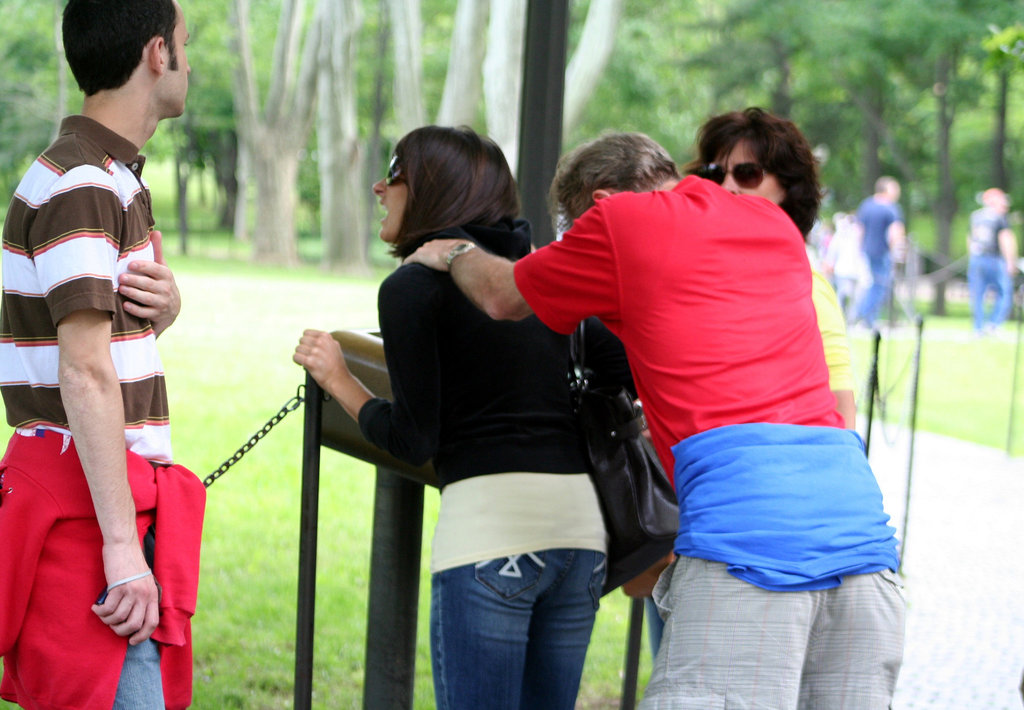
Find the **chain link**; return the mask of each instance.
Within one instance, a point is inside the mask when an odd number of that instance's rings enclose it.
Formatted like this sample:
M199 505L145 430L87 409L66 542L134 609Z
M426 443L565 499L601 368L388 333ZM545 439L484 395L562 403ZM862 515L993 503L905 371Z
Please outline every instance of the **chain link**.
M212 473L205 478L203 482L207 488L223 475L234 465L278 424L290 413L296 410L304 400L304 385L299 385L294 396L258 431L241 447Z

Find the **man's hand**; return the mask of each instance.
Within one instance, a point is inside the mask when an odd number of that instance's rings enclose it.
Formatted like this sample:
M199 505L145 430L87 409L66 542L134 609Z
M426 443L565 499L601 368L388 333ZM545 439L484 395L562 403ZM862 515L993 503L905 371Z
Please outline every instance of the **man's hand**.
M109 590L102 604L93 604L92 611L120 637L129 637L129 644L136 645L148 639L159 624L159 589L152 573L133 581L115 586ZM122 580L138 576L149 570L137 539L133 542L104 544L103 551L104 569L108 587Z
M403 264L418 263L437 271L448 272L449 268L447 257L452 248L464 240L446 239L437 239L429 241L422 245L412 254L404 259Z
M661 574L676 557L674 553L668 553L670 554L660 560L636 577L623 584L622 588L625 595L634 598L642 598L651 596L654 588Z
M174 322L180 310L180 295L172 272L167 266L162 254L162 234L154 229L151 235L154 248L155 261L136 260L129 263L129 271L119 277L119 293L126 299L124 305L125 311L134 316L152 321L154 332L158 336Z
M437 271L450 272L456 285L474 305L493 319L502 320L520 320L532 314L532 310L519 292L514 279L514 263L506 258L491 254L480 248L475 248L458 254L452 264L448 264L448 257L453 247L460 244L471 243L466 240L439 239L426 242L404 260L403 264L418 263ZM456 263L460 265L452 271Z

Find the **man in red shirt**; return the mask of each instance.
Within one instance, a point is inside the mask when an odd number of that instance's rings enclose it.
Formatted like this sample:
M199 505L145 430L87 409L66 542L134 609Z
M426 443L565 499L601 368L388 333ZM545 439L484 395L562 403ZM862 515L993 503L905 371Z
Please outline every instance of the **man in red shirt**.
M483 310L495 318L521 318L533 312L554 330L568 334L582 318L596 314L623 341L658 453L674 480L681 508L676 562L662 576L655 595L666 621L665 638L642 706L681 708L731 707L726 698L778 708L804 703L879 709L889 706L902 650L902 600L893 570L898 566L895 540L858 436L844 428L832 395L811 295L811 273L799 231L784 211L763 197L733 194L708 180L692 176L654 192L613 194L600 200L558 241L513 264L456 240L430 242L409 259L450 272L457 285ZM852 643L861 650L845 659L839 649Z

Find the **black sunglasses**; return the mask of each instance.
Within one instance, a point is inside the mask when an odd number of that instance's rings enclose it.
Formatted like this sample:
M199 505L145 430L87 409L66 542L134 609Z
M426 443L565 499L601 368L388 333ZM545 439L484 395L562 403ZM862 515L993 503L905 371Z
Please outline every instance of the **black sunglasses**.
M714 163L704 164L697 169L696 174L700 177L711 180L720 185L724 183L727 175L731 173L735 181L743 189L755 189L761 184L765 176L765 170L757 164L752 162L745 162L734 165L731 169L727 170L721 165Z
M394 155L391 160L384 180L386 185L389 186L399 180L402 172L401 166L398 162L397 155Z

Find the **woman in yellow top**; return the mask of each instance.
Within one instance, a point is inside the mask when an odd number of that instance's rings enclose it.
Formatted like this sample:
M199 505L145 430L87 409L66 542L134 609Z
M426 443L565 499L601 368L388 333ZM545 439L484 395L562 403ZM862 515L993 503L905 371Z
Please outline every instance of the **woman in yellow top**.
M686 167L687 172L715 181L733 193L757 195L776 203L789 215L806 239L817 218L821 199L821 189L817 179L816 161L807 141L795 126L787 121L771 120L765 112L756 107L715 116L705 122L697 134L697 158ZM856 408L844 317L834 290L825 277L812 268L812 298L816 311L830 377L830 386L837 399L837 408L849 429L856 428Z

